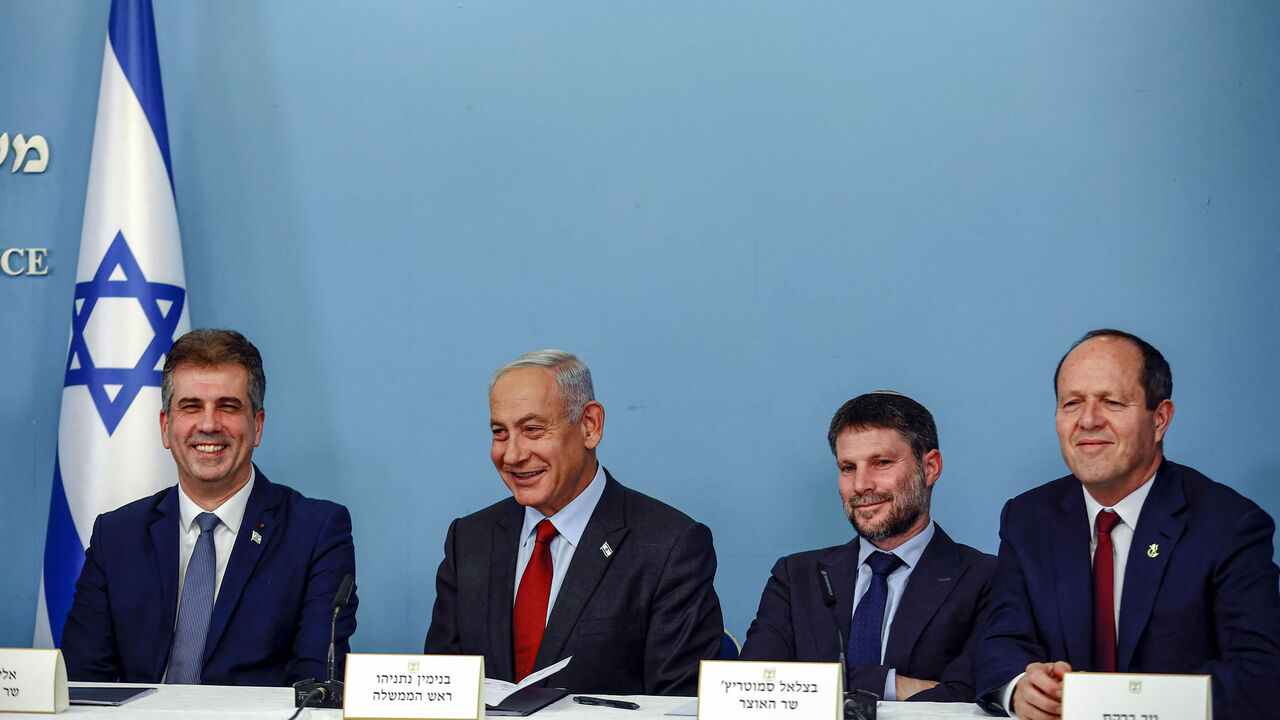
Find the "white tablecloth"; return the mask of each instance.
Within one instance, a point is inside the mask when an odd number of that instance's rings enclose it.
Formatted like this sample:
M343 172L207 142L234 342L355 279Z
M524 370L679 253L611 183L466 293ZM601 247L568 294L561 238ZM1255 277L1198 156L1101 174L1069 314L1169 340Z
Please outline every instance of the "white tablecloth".
M182 720L227 720L233 718L255 718L265 720L286 720L294 712L292 688L161 685L158 692L119 707L73 706L59 715L110 720L175 718ZM569 696L535 714L535 718L586 718L606 720L650 720L664 717L666 713L687 704L691 698L636 696L600 696L634 701L641 706L638 711L585 706L574 703ZM877 714L884 720L949 720L961 718L984 718L989 717L975 705L946 703L909 703L881 702ZM300 720L340 720L343 716L341 710L319 710L308 708L299 716ZM50 718L47 714L3 714L0 720L24 718Z

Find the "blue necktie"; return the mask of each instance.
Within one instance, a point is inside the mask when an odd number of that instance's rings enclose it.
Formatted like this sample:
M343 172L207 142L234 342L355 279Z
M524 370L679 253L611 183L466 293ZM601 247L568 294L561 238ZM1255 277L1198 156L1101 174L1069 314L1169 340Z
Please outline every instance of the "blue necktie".
M887 576L904 563L894 554L876 551L865 560L873 573L870 585L860 600L854 613L849 638L847 664L851 668L880 663L882 627L887 597Z
M204 512L195 517L201 531L188 564L184 580L182 596L166 678L168 684L199 684L205 644L213 603L216 578L216 562L213 531L221 521L214 513Z

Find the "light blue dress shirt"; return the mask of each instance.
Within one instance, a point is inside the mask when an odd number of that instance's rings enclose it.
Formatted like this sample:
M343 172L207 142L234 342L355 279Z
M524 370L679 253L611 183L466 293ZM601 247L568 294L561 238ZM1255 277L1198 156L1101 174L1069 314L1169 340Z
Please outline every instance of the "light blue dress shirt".
M567 505L554 515L547 517L532 507L526 506L517 558L515 582L512 603L513 608L523 574L530 560L535 544L537 523L549 518L558 532L550 544L553 572L547 607L549 617L573 556L592 514L602 495L606 483L604 466L598 463L596 472L588 486Z
M911 573L918 564L925 549L934 536L936 526L931 520L929 525L921 532L891 551L904 563L887 576L887 594L881 641L881 662L883 663L893 619L899 606L905 587ZM855 586L854 609L870 586L872 571L866 563L867 557L880 550L864 538L859 544L859 565ZM882 699L888 701L896 701L896 669L890 668L887 674Z

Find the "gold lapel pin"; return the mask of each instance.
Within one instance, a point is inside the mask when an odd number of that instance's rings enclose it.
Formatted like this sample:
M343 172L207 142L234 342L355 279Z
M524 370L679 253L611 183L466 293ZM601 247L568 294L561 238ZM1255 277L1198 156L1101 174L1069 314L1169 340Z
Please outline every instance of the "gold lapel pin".
M1159 553L1159 544L1153 543L1148 546L1147 552L1147 556L1150 558L1156 558Z

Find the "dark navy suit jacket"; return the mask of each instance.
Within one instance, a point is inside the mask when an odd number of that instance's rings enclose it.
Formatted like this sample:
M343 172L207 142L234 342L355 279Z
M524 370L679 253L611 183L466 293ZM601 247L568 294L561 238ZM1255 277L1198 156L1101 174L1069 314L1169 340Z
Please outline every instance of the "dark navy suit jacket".
M538 670L572 654L570 665L540 684L588 693L669 695L696 695L700 660L718 658L723 629L720 604L713 588L716 561L710 529L667 505L625 487L606 473L606 486L577 547L550 614L535 663ZM517 554L525 508L509 498L451 523L436 581L436 599L425 643L425 653L484 655L486 677L513 681L512 617ZM607 556L600 548L607 542L612 551Z
M889 668L906 677L940 681L937 686L912 696L909 700L973 702L975 695L970 665L970 651L978 636L987 603L989 585L996 558L955 542L937 525L935 533L908 580L890 629L884 664L852 668L849 689L864 689L882 695ZM836 662L840 648L832 615L833 611L840 624L840 637L847 641L852 616L860 537L847 544L783 557L775 564L742 649L741 660ZM838 601L833 609L824 605L817 569L820 564L826 567Z
M1248 499L1192 469L1165 460L1158 470L1136 526L1123 581L1116 653L1117 672L1210 674L1216 719L1274 717L1280 707L1280 573L1272 560L1274 524L1269 515ZM998 571L993 584L991 622L976 651L979 696L998 703L997 692L1031 663L1064 660L1075 670L1092 671L1091 529L1080 481L1069 475L1011 499L1003 509Z
M213 609L205 647L202 680L203 684L283 686L308 677L324 677L334 596L344 576L355 571L350 515L344 506L322 500L310 499L287 487L271 483L258 471ZM179 509L176 486L97 517L61 642L70 681L159 682L164 675L172 642L178 601ZM341 673L350 635L355 631L355 592L337 622L336 668ZM262 540L251 540L255 530Z

